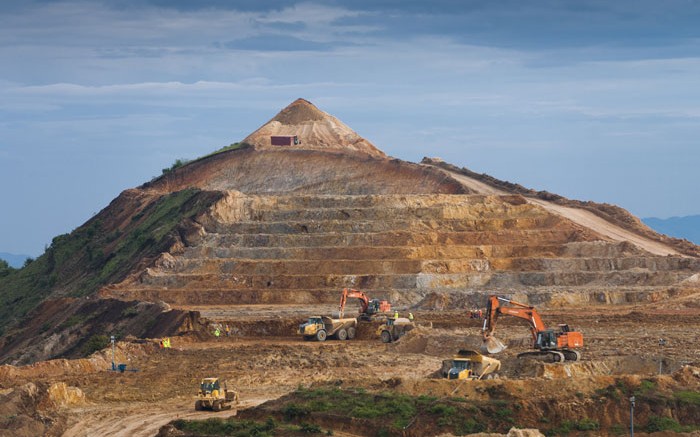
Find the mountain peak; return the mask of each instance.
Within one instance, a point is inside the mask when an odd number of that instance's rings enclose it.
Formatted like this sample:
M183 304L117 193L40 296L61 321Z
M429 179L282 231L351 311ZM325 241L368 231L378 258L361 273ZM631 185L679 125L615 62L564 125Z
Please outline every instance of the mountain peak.
M293 102L278 113L272 120L277 121L284 125L294 125L306 122L322 121L327 114L320 110L310 102L302 98L299 98Z
M259 148L272 148L289 147L297 149L330 150L365 153L377 157L387 157L384 153L359 135L335 117L319 109L306 99L299 98L283 109L273 118L257 130L244 139L243 142ZM285 138L290 138L286 142Z

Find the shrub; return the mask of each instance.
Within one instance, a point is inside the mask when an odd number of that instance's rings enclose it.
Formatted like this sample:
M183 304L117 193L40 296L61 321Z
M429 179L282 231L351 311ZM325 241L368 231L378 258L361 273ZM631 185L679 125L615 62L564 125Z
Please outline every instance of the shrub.
M0 258L0 277L3 277L8 275L14 271L15 269L7 263L8 262Z
M286 405L282 410L283 415L287 421L291 421L298 418L302 418L309 415L310 411L306 406L292 403Z
M225 419L210 418L205 420L195 420L191 421L187 420L179 419L172 422L173 426L178 430L197 435L226 436L247 436L270 437L274 435L273 431L277 428L277 423L272 419L268 419L265 423L261 423L250 420L236 420L235 418Z
M672 418L666 417L650 416L646 425L645 430L650 433L660 431L671 431L679 433L682 432L689 432L694 430L694 426L686 426L682 425Z
M655 384L653 381L649 380L644 380L642 381L641 381L639 389L643 392L651 390L655 388Z
M64 321L59 327L61 329L66 329L82 323L87 320L87 316L78 314L74 314Z
M110 339L105 335L94 335L82 346L81 351L84 356L88 356L95 352L103 349L108 346Z
M588 431L599 430L600 426L598 422L592 419L586 418L583 419L577 422L575 426L577 430L582 431Z
M456 433L460 435L470 434L482 432L486 430L486 426L482 423L478 422L472 418L467 419L462 419L456 424L455 429Z
M615 424L610 427L610 432L614 435L623 435L627 433L627 428L624 426L620 424Z
M456 408L448 405L442 404L436 404L431 407L428 410L429 413L441 416L453 416L456 412Z
M694 405L700 405L700 392L690 391L681 391L674 393L674 397L680 402Z
M317 434L322 433L322 429L320 426L313 424L305 423L301 423L299 427L300 427L300 431L303 433L310 434Z
M121 316L124 318L128 318L136 316L138 312L137 308L135 306L131 306L126 308L121 312Z
M178 159L170 166L172 167L162 169L162 174L166 174L180 167L181 167L190 162L190 160L184 159Z

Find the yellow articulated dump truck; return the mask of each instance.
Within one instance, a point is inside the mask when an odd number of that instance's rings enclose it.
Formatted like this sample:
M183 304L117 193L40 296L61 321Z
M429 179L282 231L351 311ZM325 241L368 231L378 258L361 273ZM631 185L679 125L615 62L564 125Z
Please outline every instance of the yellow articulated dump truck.
M408 332L414 328L414 323L407 318L399 318L395 319L391 318L387 318L384 324L380 325L377 330L376 333L384 343L388 343L396 341Z
M195 403L195 410L199 411L207 409L215 411L228 410L238 403L238 396L237 392L228 389L225 382L222 389L219 378L205 378L201 380L200 386Z
M299 326L299 332L305 340L311 340L324 341L328 338L335 338L339 340L347 340L355 338L357 323L357 318L351 318L335 319L325 316L312 316L307 321Z
M474 350L461 350L450 360L443 361L443 375L449 379L468 379L477 380L498 378L498 372L501 367L501 361L485 356Z

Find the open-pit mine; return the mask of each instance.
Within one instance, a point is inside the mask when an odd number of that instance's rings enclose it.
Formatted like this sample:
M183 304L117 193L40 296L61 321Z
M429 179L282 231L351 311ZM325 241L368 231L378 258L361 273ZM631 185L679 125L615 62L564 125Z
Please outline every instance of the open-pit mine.
M159 178L123 192L79 229L55 238L46 253L26 267L0 279L1 312L0 365L0 436L147 436L262 435L409 436L458 435L625 435L633 431L638 435L700 435L700 247L656 233L626 211L613 205L572 200L544 191L538 192L429 157L415 164L390 157L335 118L300 98L239 143L166 171ZM484 350L484 319L490 295L534 307L548 329L561 325L584 336L578 360L532 360L522 354L541 346L529 320L501 314L495 333L506 349L489 357L500 361L500 371L483 378L447 379L441 369L459 350ZM311 317L333 316L346 287L391 303L391 310L334 330L324 342L300 334L299 325ZM235 406L221 411L194 409L202 378L217 378L240 397ZM395 316L411 321L413 328L384 344L377 330ZM345 317L356 317L360 302L348 300Z

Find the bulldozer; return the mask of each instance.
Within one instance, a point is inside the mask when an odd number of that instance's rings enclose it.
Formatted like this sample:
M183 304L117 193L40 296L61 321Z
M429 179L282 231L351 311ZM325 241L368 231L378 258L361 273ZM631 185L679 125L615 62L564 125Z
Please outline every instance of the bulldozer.
M414 323L407 318L387 318L383 324L379 326L376 333L384 343L389 343L397 340L414 328Z
M222 390L220 382L218 378L211 377L202 379L195 403L195 410L199 411L204 410L209 410L218 411L231 409L233 405L237 405L238 401L238 396L237 392L228 389L225 382Z
M443 361L443 376L449 379L464 379L477 380L498 378L498 372L502 366L499 360L485 356L474 350L459 350L453 359Z

